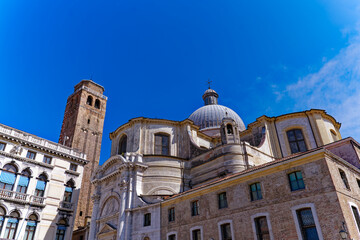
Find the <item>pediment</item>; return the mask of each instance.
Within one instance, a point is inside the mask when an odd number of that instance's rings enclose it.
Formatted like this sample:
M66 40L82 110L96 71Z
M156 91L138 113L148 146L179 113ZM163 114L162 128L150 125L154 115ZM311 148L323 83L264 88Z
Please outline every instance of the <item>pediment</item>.
M106 175L116 170L120 166L124 163L127 162L125 158L123 156L119 155L115 155L115 156L110 157L101 167L100 171L104 173L104 175Z
M107 223L101 228L101 229L98 234L99 235L105 234L114 233L117 231L117 228L111 224Z

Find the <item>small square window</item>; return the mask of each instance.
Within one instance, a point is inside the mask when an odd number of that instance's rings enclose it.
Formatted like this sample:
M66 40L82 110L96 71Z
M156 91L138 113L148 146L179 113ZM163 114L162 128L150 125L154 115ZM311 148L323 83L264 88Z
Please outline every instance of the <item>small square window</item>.
M259 200L262 199L261 187L260 183L255 183L250 185L250 191L251 201Z
M5 149L6 144L1 142L0 143L0 151L4 151Z
M196 216L199 215L199 201L193 201L191 204L191 214L192 216Z
M175 208L172 208L168 209L168 218L169 222L175 221Z
M73 171L77 171L77 165L72 163L70 165L70 170Z
M219 209L226 208L228 207L227 200L226 192L225 192L218 194L218 205Z
M44 156L43 161L44 163L51 164L51 162L52 158L48 156Z
M30 159L35 160L36 154L37 153L29 151L28 150L27 155L26 157Z
M151 224L151 213L148 213L144 214L144 226L150 226Z
M288 176L290 184L291 191L302 190L300 189L305 189L305 185L303 179L301 171L298 171L288 174Z

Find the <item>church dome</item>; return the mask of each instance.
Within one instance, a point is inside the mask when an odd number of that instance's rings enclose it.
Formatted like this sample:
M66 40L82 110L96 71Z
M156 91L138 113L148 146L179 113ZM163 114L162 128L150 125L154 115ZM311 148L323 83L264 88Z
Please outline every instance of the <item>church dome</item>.
M218 94L212 89L207 89L204 94L203 98L205 105L195 111L190 115L188 119L193 120L194 124L200 127L200 130L204 130L214 128L220 128L223 118L231 118L236 122L238 126L240 131L245 130L245 126L242 120L236 112L229 108L218 104Z

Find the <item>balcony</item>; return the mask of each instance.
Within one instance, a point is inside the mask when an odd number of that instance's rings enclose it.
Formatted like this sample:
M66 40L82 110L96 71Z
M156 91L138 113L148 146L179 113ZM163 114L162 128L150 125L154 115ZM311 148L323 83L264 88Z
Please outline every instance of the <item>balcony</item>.
M2 189L0 191L0 199L2 199L18 203L22 204L26 204L35 205L40 207L44 207L45 205L45 201L44 203L45 198L44 197L40 197L27 194L13 191Z
M66 211L73 211L73 203L64 201L61 201L60 204L59 210Z

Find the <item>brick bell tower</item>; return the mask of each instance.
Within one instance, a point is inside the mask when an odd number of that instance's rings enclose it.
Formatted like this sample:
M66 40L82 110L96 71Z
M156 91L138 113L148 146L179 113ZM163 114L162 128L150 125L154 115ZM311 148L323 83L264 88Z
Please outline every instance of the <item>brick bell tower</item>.
M93 191L93 187L90 181L92 174L96 169L99 164L100 153L107 100L107 97L103 95L104 88L98 84L90 80L83 80L74 87L74 92L68 97L62 126L59 141L59 143L75 149L79 150L87 155L87 159L89 163L85 165L75 219L74 228L75 233L73 239L86 239L85 233L87 224L90 220L92 212L92 205L91 196Z

